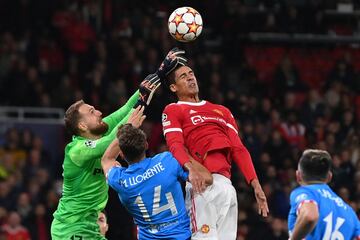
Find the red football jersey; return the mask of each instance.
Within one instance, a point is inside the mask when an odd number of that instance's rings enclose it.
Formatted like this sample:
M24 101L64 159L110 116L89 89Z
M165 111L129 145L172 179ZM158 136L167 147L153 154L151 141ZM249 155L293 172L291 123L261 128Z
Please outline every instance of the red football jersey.
M222 174L230 178L231 159L233 159L240 168L248 182L257 177L249 154L247 150L243 145L238 135L238 127L230 111L225 107L221 105L213 104L207 101L203 101L195 103L178 101L177 103L170 104L164 109L162 117L163 130L169 149L175 157L182 165L190 160L188 153L196 160L203 164L208 152L216 150L225 150L226 154L226 161L220 161L208 167L210 172ZM225 171L219 172L219 169L225 169Z

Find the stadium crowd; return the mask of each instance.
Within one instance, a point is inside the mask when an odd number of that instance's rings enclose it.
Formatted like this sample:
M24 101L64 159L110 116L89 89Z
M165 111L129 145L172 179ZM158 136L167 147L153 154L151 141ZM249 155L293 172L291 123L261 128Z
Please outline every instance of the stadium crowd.
M246 1L242 3L232 0L191 3L202 15L205 26L203 35L193 43L185 44L176 43L169 35L167 29L167 15L184 2L151 1L151 5L134 1L89 0L85 1L19 1L0 1L0 106L26 106L66 108L76 100L83 99L106 114L121 106L146 75L155 71L163 56L175 45L184 48L193 61L189 63L195 70L201 86L201 95L212 102L222 104L231 109L241 129L241 137L250 152L269 203L270 217L263 219L257 215L253 195L234 166L232 179L237 190L239 206L238 239L283 239L287 239L286 219L289 208L289 192L296 186L295 171L300 153L306 148L317 148L326 150L333 155L333 180L331 184L338 194L350 204L360 217L360 52L356 45L348 46L302 46L271 44L253 44L243 39L244 34L251 31L270 32L291 32L322 33L333 32L349 35L356 35L360 29L359 20L346 22L342 27L325 20L322 9L335 6L336 1ZM12 128L8 130L0 150L0 239L8 239L14 233L33 239L50 239L49 227L61 193L61 156L51 160L50 149L44 149L43 140L34 131ZM149 138L149 155L166 150L162 134L161 113L165 105L172 100L165 87L160 88L146 113L147 117L143 127ZM132 239L129 232L117 227L112 228L111 220L117 212L109 212L109 239ZM254 9L268 10L255 21L252 13Z

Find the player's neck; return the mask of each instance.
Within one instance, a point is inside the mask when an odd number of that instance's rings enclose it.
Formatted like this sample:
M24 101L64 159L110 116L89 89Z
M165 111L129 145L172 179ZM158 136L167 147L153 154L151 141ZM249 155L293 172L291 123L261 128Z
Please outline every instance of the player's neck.
M187 102L191 102L195 103L200 102L200 100L198 96L199 95L193 95L191 96L183 96L178 98L179 101Z
M302 185L306 185L321 184L327 184L323 181L304 181L300 184Z
M129 165L137 163L141 161L146 157L145 153L140 157L138 158L133 160L133 161L129 162L128 161Z
M96 140L102 137L100 136L102 135L96 135L86 132L84 133L82 133L81 136L82 137L86 139L92 140Z

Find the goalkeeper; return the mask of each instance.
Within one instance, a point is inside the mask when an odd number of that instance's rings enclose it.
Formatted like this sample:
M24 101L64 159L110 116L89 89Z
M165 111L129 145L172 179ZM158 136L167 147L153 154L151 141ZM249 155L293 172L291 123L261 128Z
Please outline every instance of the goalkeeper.
M135 125L145 118L143 115L144 108L148 105L155 91L160 85L160 80L157 74L150 74L140 85L139 89L128 101L125 105L107 117L102 118L102 113L90 105L81 100L76 102L67 109L64 119L66 129L73 134L73 140L65 147L65 155L63 165L63 192L56 211L54 213L54 219L51 226L51 235L53 240L68 240L105 239L101 234L97 223L98 213L105 208L108 198L108 189L102 169L101 164L101 158L108 146L116 137L117 130L119 126L127 122Z

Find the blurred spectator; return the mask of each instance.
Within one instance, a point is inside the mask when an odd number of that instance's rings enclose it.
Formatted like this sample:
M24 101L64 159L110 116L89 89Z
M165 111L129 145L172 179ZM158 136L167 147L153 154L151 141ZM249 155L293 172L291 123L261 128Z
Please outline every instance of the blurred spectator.
M83 54L87 52L90 46L94 43L95 39L95 33L92 27L87 23L84 20L80 14L75 12L71 24L66 25L62 29L63 38L64 38L68 45L69 50L73 53L78 54Z
M15 212L10 212L8 218L7 223L2 226L2 230L5 234L7 240L16 240L20 239L25 240L31 240L30 235L28 231L25 227L21 225L21 218L19 214Z
M75 89L73 85L75 83L72 83L70 78L67 74L61 78L59 86L51 90L52 95L59 96L63 96L60 98L55 98L53 102L54 106L57 107L63 108L63 109L70 105L74 100L75 99L75 95L74 93Z
M14 201L14 197L10 189L9 183L6 181L0 181L0 207L2 207L6 209L7 210L9 210L13 208Z
M118 79L115 81L110 83L110 85L108 89L108 92L106 93L107 99L111 107L111 108L115 108L115 106L118 106L123 104L126 103L127 99L127 92L126 81L125 83L124 79Z
M273 240L284 240L288 239L287 226L284 220L279 218L274 218L272 221L271 226L271 230L270 234L266 237L266 239Z
M275 94L279 96L283 93L286 92L302 92L306 90L307 88L303 82L301 81L298 70L293 64L289 57L285 56L281 61L275 72L274 77L273 85L275 88Z
M271 155L272 162L276 168L280 168L284 167L284 162L286 158L290 156L289 148L289 144L283 137L278 130L274 130L271 135L271 136L265 144L264 147L263 151L269 153L270 157Z
M358 132L354 132L354 133L348 136L347 141L345 145L349 147L349 149L351 157L351 162L353 166L357 166L360 162L360 138Z
M303 32L303 21L302 17L299 13L299 9L294 6L295 5L291 5L287 6L283 6L286 8L282 16L281 14L280 22L281 26L284 31L284 32L291 33L296 33Z
M2 207L0 207L0 226L2 226L6 223L7 219L7 215L8 213L6 208ZM1 230L0 228L0 232L2 232Z
M16 210L17 212L20 216L24 225L29 225L30 215L33 209L32 206L29 196L26 192L23 192L19 194L17 201Z
M47 214L46 207L42 204L37 204L34 209L30 217L29 225L28 223L31 239L43 240L47 240L50 239L50 227L49 223L51 219Z
M284 240L288 239L288 235L286 231L287 228L284 220L274 217L270 216L268 220L268 224L261 224L261 231L258 229L252 229L249 233L246 239L261 239L280 240Z
M264 26L264 32L278 32L279 30L276 20L276 17L273 13L269 13L266 17L265 23Z
M32 131L29 129L25 129L22 131L21 138L21 144L20 144L22 149L23 149L27 152L29 152L32 146L32 142L34 137Z
M25 177L28 179L29 179L34 176L39 168L44 166L44 162L43 164L44 159L42 159L40 151L37 149L32 149L29 153L27 165L24 170Z
M8 166L10 171L13 169L10 169L19 165L23 165L20 163L24 161L26 156L26 152L21 148L21 142L20 135L18 130L14 128L12 128L7 131L5 139L5 145L1 148L0 149L0 156L9 154L10 155L4 157L8 159L10 158L12 159L10 164Z
M333 70L331 71L329 76L325 84L325 89L329 89L332 85L336 83L340 83L343 88L350 89L354 89L355 87L355 81L353 80L355 76L353 68L349 63L344 60L339 60L335 65Z
M355 133L355 124L354 115L353 111L352 111L348 109L343 111L340 121L340 128L341 130L339 131L338 140L341 142L345 141L348 137L349 136Z
M325 105L324 105L322 97L320 95L318 90L314 89L310 89L308 93L307 92L307 97L302 107L301 112L301 120L304 124L307 129L311 129L316 126L315 125L315 119L324 115Z
M249 121L248 121L243 124L243 133L242 138L244 139L243 143L247 148L251 155L254 162L257 162L259 157L259 153L261 152L261 148L262 144L261 145L260 139L255 133L253 124Z
M263 98L261 104L260 108L257 113L258 114L256 114L258 118L261 123L265 124L269 121L271 117L272 103L270 99L268 98Z
M279 129L280 133L290 146L293 147L298 148L302 150L305 146L305 134L306 130L304 125L300 122L298 121L297 112L293 110L291 110L286 113L286 118L288 119L280 124Z
M342 166L342 161L341 157L337 155L333 155L332 169L333 175L333 180L331 183L332 186L336 189L337 189L343 186L346 186L348 182L347 180L348 178L346 169L343 167Z

